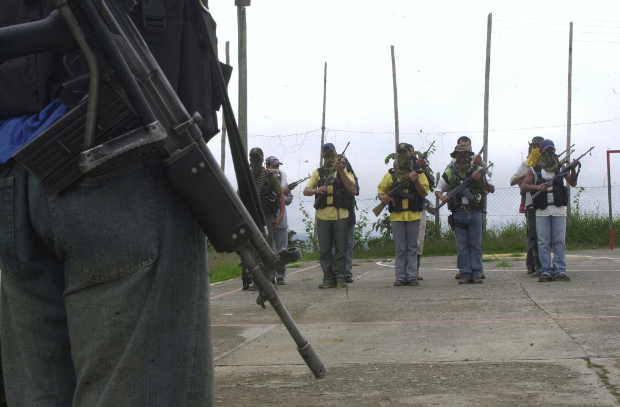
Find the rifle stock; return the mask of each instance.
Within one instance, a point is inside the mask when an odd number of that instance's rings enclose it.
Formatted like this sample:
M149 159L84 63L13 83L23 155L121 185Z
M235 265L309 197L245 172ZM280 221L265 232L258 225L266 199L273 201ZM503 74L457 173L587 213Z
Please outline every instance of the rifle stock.
M382 202L376 206L372 209L372 211L375 215L375 216L379 217L381 213L387 205L387 203Z

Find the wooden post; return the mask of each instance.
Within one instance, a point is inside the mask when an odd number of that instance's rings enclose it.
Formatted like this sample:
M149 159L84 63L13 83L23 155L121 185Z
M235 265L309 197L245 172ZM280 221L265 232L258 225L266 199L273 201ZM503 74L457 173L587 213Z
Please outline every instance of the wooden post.
M392 74L393 84L394 110L395 130L395 151L397 150L399 142L399 125L398 104L397 87L396 72L395 57L394 50L394 46L392 45L390 46L391 50Z
M434 216L435 216L435 229L437 234L437 238L441 236L440 212L438 208L440 204L439 198L435 195L435 208L436 208ZM441 172L437 172L436 175L436 185L439 181L441 176Z
M221 148L221 169L224 173L225 169L226 136L227 130L224 115L224 109L222 109L222 125ZM230 62L229 53L229 45L230 45L229 41L226 41L225 45L226 63L228 66Z
M247 55L247 39L246 16L246 6L250 6L250 0L234 0L237 7L238 33L238 71L239 78L238 101L238 123L239 131L244 149L247 155L248 148L247 143Z
M491 60L491 45L492 23L492 13L489 13L487 20L487 31L486 52L485 75L484 107L483 143L484 148L483 153L483 160L486 166L488 162L488 135L489 103L490 66ZM483 218L483 231L486 231L487 217L486 213L487 211L487 199L484 199Z
M325 141L325 128L326 106L326 88L327 68L327 64L325 61L324 66L324 77L323 100L322 118L321 135L321 141L320 150L319 167L323 166L322 165L322 148Z
M491 52L492 17L492 13L489 12L487 22L487 31L486 52L485 75L484 107L484 116L483 139L483 144L485 147L483 151L483 160L485 164L488 162L488 128L489 106L489 92L490 74Z
M567 162L570 163L570 156L571 134L571 122L572 100L572 56L573 28L573 22L570 22L569 35L569 47L568 70L568 80L567 107L567 126L566 147L567 145L566 156ZM568 190L567 215L569 216L566 218L570 220L571 210L571 200L570 187Z

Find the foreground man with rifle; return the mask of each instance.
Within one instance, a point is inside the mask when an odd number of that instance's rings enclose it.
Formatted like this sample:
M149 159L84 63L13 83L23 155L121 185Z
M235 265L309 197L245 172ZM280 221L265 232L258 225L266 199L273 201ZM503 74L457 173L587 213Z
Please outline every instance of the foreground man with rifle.
M435 193L442 203L437 210L446 203L452 213L449 218L449 223L455 232L458 253L457 266L460 272L459 279L459 284L472 283L482 283L483 266L482 261L482 211L487 193L494 192L494 186L486 182L484 175L488 168L475 165L472 159L474 155L469 145L458 143L451 155L454 160L448 167L442 175Z
M390 212L390 218L395 248L395 277L394 286L418 286L418 241L420 222L423 216L424 204L424 197L428 194L429 188L428 179L421 168L416 169L412 164L411 155L414 151L413 146L407 143L399 143L395 159L395 165L382 179L378 187L379 198L382 203L373 210L377 216L386 204Z
M0 170L0 258L2 262L1 311L1 334L3 368L8 404L18 406L122 407L127 406L211 406L213 402L213 374L204 232L218 251L236 251L254 274L261 306L268 300L296 342L298 350L318 378L325 374L324 366L295 325L269 280L295 255L290 253L275 254L264 239L265 225L225 88L224 74L216 56L214 25L204 0L134 2L130 0L27 1L9 0L0 4L0 36L0 83L16 85L7 96L3 86L0 110L0 139L5 155ZM218 132L215 111L223 101L242 203L207 148L204 140ZM165 70L164 74L132 21L138 25ZM11 26L48 15L43 22ZM34 74L24 81L23 71Z
M304 196L315 196L314 207L316 211L317 234L319 242L320 262L323 273L323 282L318 286L322 289L335 288L347 288L345 269L345 254L350 213L353 198L357 191L355 180L352 174L346 169L343 154L338 155L333 143L327 143L322 146L322 166L313 172L309 181L303 192Z
M569 281L570 277L566 273L565 250L566 222L568 198L568 185L575 188L581 164L579 160L591 151L593 147L568 165L563 166L555 152L554 144L551 140L545 139L540 146L541 155L537 163L521 183L521 190L531 195L532 206L535 211L539 259L541 264L539 282L560 281ZM551 252L553 252L553 263L551 259Z

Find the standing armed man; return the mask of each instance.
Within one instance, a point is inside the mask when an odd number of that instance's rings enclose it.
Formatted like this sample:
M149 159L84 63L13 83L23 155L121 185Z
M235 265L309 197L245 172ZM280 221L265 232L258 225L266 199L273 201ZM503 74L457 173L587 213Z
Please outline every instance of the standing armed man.
M378 187L379 197L382 202L387 203L390 214L390 218L396 253L395 258L395 277L394 286L418 286L418 241L420 222L422 218L424 207L424 197L428 194L429 188L428 180L423 171L416 172L412 166L411 154L414 150L410 144L400 142L396 156L395 165L383 178Z
M346 168L342 159L337 155L335 147L332 143L327 143L322 146L322 153L323 165L312 173L311 177L303 193L307 196L315 196L315 204L317 223L317 230L320 252L320 261L323 272L323 281L318 288L343 288L347 287L345 272L345 253L349 223L351 201L357 190L354 177Z
M481 275L483 271L482 258L482 216L483 200L488 192L494 192L494 186L485 182L479 167L474 164L473 159L474 154L469 146L465 144L457 144L451 156L455 160L448 167L440 179L436 196L443 202L447 202L449 209L452 213L452 224L455 231L458 254L457 261L457 266L460 271L459 284L468 283L483 283ZM449 200L445 192L453 190L465 182L469 182L468 187L453 196Z

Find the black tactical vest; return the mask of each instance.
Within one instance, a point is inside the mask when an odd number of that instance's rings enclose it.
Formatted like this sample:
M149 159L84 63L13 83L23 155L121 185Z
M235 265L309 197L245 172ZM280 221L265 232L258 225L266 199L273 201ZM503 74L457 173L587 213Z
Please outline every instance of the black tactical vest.
M457 210L463 207L462 198L466 196L469 200L468 206L473 209L481 209L483 205L484 195L484 189L482 181L470 180L468 189L470 196L468 197L466 192L460 192L454 195L448 202L448 208L451 212ZM473 167L467 170L465 174L462 177L454 164L451 164L442 176L444 180L448 185L448 189L452 190L458 186L473 173L475 169Z
M424 204L424 199L417 191L414 184L408 180L402 186L401 192L392 197L394 201L389 203L388 208L389 212L399 212L408 211L419 212L423 210ZM392 188L399 182L395 169L390 169L389 171L392 177ZM408 199L408 208L403 208L403 200Z
M276 191L274 191L270 179L273 175L266 168L262 167L256 172L252 172L260 198L262 210L265 215L271 216L276 215L279 208L279 197Z
M57 77L61 66L61 56L50 52L46 52L27 56L6 61L0 64L0 119L36 113L43 109L51 100L53 93L58 87L60 81ZM52 0L1 0L0 5L0 27L24 23L45 18L52 10Z
M212 50L217 50L215 30L216 24L209 14L203 11L198 0L151 0L138 2L131 12L133 19L170 83L189 112L199 112L203 119L199 124L207 140L218 132L217 113L224 97L216 91L215 80L218 61ZM0 119L38 112L55 98L63 81L70 79L70 75L65 69L67 58L54 53L47 52L0 63ZM45 18L52 10L52 0L1 0L0 5L0 27ZM128 6L134 2L127 0L112 0ZM70 74L75 76L87 73L81 70ZM224 67L225 74L230 74L230 67ZM85 64L75 64L83 69Z
M337 174L334 175L335 170L326 168L318 168L319 178L318 186L326 186L333 185L333 194L316 194L314 206L315 209L322 209L329 206L333 206L337 208L350 209L354 207L354 197L344 186L344 184ZM333 204L328 205L328 197L333 197Z
M558 207L567 205L568 201L568 189L563 182L563 177L558 179L554 179L553 184L553 205ZM535 209L545 209L549 206L547 192L540 192L533 200L533 205ZM545 182L542 175L542 168L538 166L533 167L535 175L535 184L539 185Z

